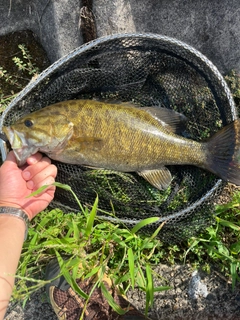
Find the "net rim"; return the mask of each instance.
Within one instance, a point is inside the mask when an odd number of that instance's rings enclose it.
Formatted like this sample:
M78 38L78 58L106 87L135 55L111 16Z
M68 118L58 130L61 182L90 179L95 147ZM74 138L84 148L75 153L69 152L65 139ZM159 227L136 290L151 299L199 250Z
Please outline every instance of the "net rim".
M51 75L55 70L64 65L65 62L69 61L78 55L98 45L109 41L119 39L130 38L152 39L172 44L185 49L186 51L190 52L200 59L214 74L218 78L222 85L228 99L231 110L231 113L233 117L233 120L237 119L235 104L233 98L225 80L215 65L204 55L196 49L186 43L179 40L175 38L170 37L153 33L126 33L122 34L116 34L108 36L101 37L80 46L73 50L56 61L46 69L38 75L37 79L32 81L13 99L9 105L4 111L0 120L0 129L1 133L4 119L6 113L25 96L42 81L47 77Z
M0 120L0 132L2 132L2 128L5 116L13 107L27 95L37 86L48 77L67 62L69 62L77 56L99 45L110 41L128 39L133 39L135 38L148 40L149 39L164 42L180 48L192 54L200 60L217 78L220 82L228 100L233 120L237 119L235 104L229 88L228 87L223 77L215 65L203 54L193 47L184 42L172 37L153 33L125 33L121 34L115 34L101 37L80 46L76 48L53 63L49 67L39 74L37 78L32 81L15 97L4 111ZM183 215L197 207L217 190L224 182L219 178L212 188L199 200L193 203L188 207L182 210L174 212L170 215L166 217L159 218L157 224ZM134 224L137 224L141 220L135 220L118 218L117 221ZM3 161L5 156L5 149L6 149L2 140L0 140L0 147ZM115 218L107 218L109 221ZM106 217L104 217L105 221Z

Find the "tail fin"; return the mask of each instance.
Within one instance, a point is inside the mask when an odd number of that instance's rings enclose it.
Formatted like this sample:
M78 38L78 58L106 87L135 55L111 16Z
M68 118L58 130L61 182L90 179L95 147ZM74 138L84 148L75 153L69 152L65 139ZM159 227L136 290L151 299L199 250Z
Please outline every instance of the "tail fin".
M240 119L239 119L228 125L223 128L212 137L211 137L207 143L207 150L208 148L207 157L207 164L206 169L212 172L224 180L240 186Z

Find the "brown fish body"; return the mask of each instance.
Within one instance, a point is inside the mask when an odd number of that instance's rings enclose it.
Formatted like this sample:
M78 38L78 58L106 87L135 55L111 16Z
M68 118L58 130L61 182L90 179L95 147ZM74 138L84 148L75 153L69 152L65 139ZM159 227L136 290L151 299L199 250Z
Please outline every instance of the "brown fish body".
M124 105L105 104L97 101L73 101L69 103L67 110L62 102L62 107L68 119L74 123L74 131L66 146L62 152L55 155L51 154L52 158L60 161L127 172L132 171L139 171L152 169L156 169L163 165L172 164L190 164L202 166L204 162L204 149L202 145L192 140L182 138L164 127L163 122L162 123L156 119L143 108L134 108L130 106ZM78 109L77 113L73 110Z
M204 168L234 183L240 184L239 153L239 131L240 123L239 119L216 134L206 143L201 143L181 137L176 133L179 125L183 120L181 115L173 111L161 108L139 108L130 104L113 104L92 100L73 100L58 103L44 108L24 117L16 122L13 126L2 128L11 144L20 165L22 165L30 155L38 151L46 153L50 158L67 163L99 168L103 168L125 172L137 172L149 182L159 189L166 188L171 181L171 175L165 165L181 165L188 164Z

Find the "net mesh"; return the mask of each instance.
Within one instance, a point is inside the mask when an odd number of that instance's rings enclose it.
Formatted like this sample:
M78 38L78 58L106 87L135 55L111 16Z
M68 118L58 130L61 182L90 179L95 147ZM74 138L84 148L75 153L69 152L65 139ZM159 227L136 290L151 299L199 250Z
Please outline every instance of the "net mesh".
M159 106L175 110L185 115L188 119L187 128L183 133L185 137L199 141L206 139L223 126L233 121L236 117L235 107L228 88L221 75L208 59L191 47L175 39L153 34L131 34L129 35L116 35L98 39L77 49L55 63L47 69L21 92L8 107L1 120L1 126L13 123L23 115L57 102L72 99L101 99L111 101L130 101L139 106ZM211 223L214 209L214 203L221 192L224 185L222 181L210 173L198 168L189 166L170 166L169 168L174 178L168 189L163 191L157 190L136 174L132 173L123 173L106 170L93 170L54 161L58 169L57 181L70 185L83 205L91 207L98 193L99 199L99 215L114 222L121 222L131 227L144 218L156 216L160 218L158 222L145 227L144 232L152 232L164 222L163 226L159 235L163 241L172 242L178 242L195 234ZM79 212L79 207L71 193L65 190L57 188L55 198L51 205L55 207L59 207L67 212L72 211ZM114 208L115 217L105 212L112 213Z

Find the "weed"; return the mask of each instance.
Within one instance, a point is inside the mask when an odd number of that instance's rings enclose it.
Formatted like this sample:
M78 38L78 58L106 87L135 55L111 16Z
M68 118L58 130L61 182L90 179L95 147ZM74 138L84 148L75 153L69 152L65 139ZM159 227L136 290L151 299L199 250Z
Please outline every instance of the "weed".
M234 194L232 201L231 200L228 204L218 205L216 207L215 219L216 223L205 230L207 231L197 237L189 238L189 247L185 254L185 258L191 252L195 254L195 260L199 260L199 263L204 264L206 271L210 271L210 264L217 264L221 271L227 276L231 278L233 289L237 281L240 280L239 274L240 268L240 219L239 221L240 213L239 209L240 197L240 193L239 191Z
M53 258L57 258L61 267L61 273L75 290L80 295L86 299L90 298L76 285L76 278L89 278L98 274L97 285L101 286L103 292L112 306L121 314L121 311L110 298L101 281L102 276L105 272L121 290L124 294L131 288L140 287L146 294L146 314L153 301L153 295L155 291L166 290L170 287L153 288L153 271L152 266L163 262L173 263L188 259L195 267L204 264L205 270L209 272L211 264L216 263L224 274L231 277L233 286L239 280L240 262L240 233L239 212L240 194L238 191L234 196L232 201L226 205L216 206L215 225L210 227L203 233L197 237L190 238L187 243L164 246L156 237L162 226L151 236L142 235L138 233L144 225L154 222L156 218L147 219L142 221L132 229L101 220L96 216L98 199L94 203L91 210L82 208L80 201L75 197L80 209L81 214L65 213L57 209L43 212L32 221L27 240L24 245L17 273L17 281L13 296L13 300L20 299L25 303L32 293L45 285L48 281L42 280L47 262ZM8 93L0 92L0 113L14 96L16 91L20 91L38 70L26 46L19 45L21 56L12 58L18 72L12 74L0 66L0 80L4 81L8 88ZM238 108L240 108L240 79L236 72L232 71L226 78L232 92ZM149 192L157 203L165 201L172 189L168 189L160 195L150 188ZM188 191L186 187L180 195L180 199L175 198L170 206L177 206L180 201L188 202ZM122 199L123 195L114 185L117 198ZM64 185L57 185L67 189L71 192L71 187ZM208 130L202 134L208 136ZM126 198L126 203L130 200ZM99 174L96 170L95 174Z
M17 57L13 57L13 60L19 71L27 71L28 75L31 76L39 73L39 69L32 61L32 57L24 44L21 44L18 46L21 51L23 60Z
M44 212L40 215L36 217L32 223L33 228L30 228L28 238L24 245L18 270L17 275L18 280L13 295L13 299L28 299L31 293L43 286L48 282L39 279L43 273L47 261L57 257L61 268L61 272L59 276L64 275L65 279L74 289L79 295L88 300L88 298L77 285L76 278L86 279L94 276L98 277L97 285L101 287L103 293L117 312L121 312L111 299L103 286L101 275L107 274L120 289L124 295L129 289L138 287L146 293L146 314L153 301L153 295L155 291L167 290L169 287L165 286L157 288L153 286L151 263L160 263L154 253L160 249L161 243L157 236L161 229L161 225L151 236L146 236L138 235L138 231L146 225L155 222L158 218L150 218L143 220L131 229L107 222L99 220L96 215L98 202L98 197L91 209L83 208L73 192L69 186L55 183L59 187L69 190L74 196L79 205L81 214L70 214L65 215L61 210L55 209L49 212ZM44 187L31 194L35 195L39 192L43 191Z
M19 44L18 47L20 51L19 56L14 56L12 59L16 68L12 71L7 70L0 66L0 79L2 86L0 93L0 111L1 113L16 95L16 91L18 92L22 90L35 74L36 76L40 71L39 69L33 61L33 59L27 47L23 44Z
M236 104L238 111L240 110L240 76L235 70L231 70L228 75L225 76L225 79L228 84L229 88L230 88L231 92Z
M105 289L101 280L104 273L108 274L115 284L119 286L122 293L126 294L129 289L138 287L146 293L146 314L153 301L154 292L170 289L166 286L154 288L153 283L153 266L163 262L173 264L188 259L194 267L203 266L204 270L210 272L212 264L217 264L222 272L231 278L233 287L239 279L238 273L240 269L239 255L240 251L240 232L239 214L240 192L235 194L232 201L227 204L216 206L215 225L208 228L199 236L188 239L188 244L164 246L156 236L161 232L161 225L150 237L137 233L146 225L156 221L156 217L143 220L132 229L105 221L99 220L96 214L98 201L97 197L91 209L83 208L81 204L69 186L55 183L59 187L71 191L79 205L81 214L64 214L61 210L55 209L37 216L32 223L27 241L25 242L17 275L18 281L14 292L13 299L27 300L32 292L43 286L48 282L40 279L44 273L46 263L53 258L57 257L61 268L61 273L78 294L88 300L89 298L80 289L75 282L77 278L87 279L93 276L98 276L97 284L102 288L102 292L116 311L121 313L121 309L116 306ZM35 192L41 192L44 187Z

